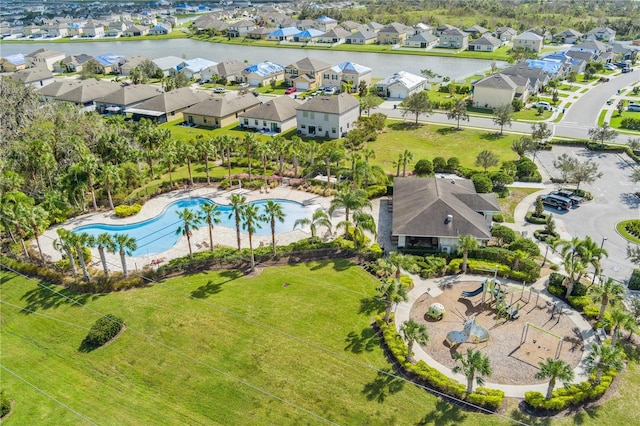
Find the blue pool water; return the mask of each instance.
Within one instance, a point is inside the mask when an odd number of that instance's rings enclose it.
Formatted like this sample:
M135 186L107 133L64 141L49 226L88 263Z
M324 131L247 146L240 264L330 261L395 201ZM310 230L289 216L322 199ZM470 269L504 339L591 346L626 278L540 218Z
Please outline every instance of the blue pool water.
M95 236L105 232L111 234L120 234L124 233L136 239L137 249L133 252L133 256L140 256L161 253L173 247L181 236L175 233L180 224L177 212L187 208L199 214L200 208L203 204L214 203L209 199L193 197L179 200L168 205L160 215L145 221L124 225L95 224L82 226L72 230L77 233L83 232ZM310 216L308 208L299 203L287 200L273 200L284 207L285 219L283 223L276 221L276 234L292 231L296 220ZM230 205L218 205L220 224L214 226L214 244L216 244L215 229L221 225L235 230L235 222ZM264 222L254 235L262 236L271 235L270 222ZM266 200L252 202L263 212ZM208 225L204 221L201 229L205 229Z

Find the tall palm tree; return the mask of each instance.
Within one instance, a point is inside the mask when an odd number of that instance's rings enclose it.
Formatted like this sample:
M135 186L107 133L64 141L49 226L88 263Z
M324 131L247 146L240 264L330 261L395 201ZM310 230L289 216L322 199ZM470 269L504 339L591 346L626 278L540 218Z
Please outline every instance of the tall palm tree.
M327 189L331 189L331 174L332 166L334 163L338 164L342 158L343 152L342 148L338 145L334 143L328 143L323 146L322 152L322 156L324 160L326 169L327 177Z
M349 237L349 230L350 212L356 210L360 210L366 207L371 208L372 204L367 198L366 191L360 189L356 190L347 188L341 190L334 196L329 209L329 213L331 216L337 208L345 208L345 236Z
M196 230L201 226L202 220L200 216L193 211L185 207L182 211L178 211L177 214L182 224L176 229L176 234L180 234L186 236L187 238L190 259L193 260L193 256L191 244L190 240L192 235L192 231Z
M407 164L411 162L412 161L414 156L412 152L408 150L404 150L401 154L402 163L403 167L403 171L402 176L405 177L406 175L406 170Z
M473 236L469 235L461 235L458 239L457 249L459 253L462 253L463 257L462 268L462 272L466 274L467 270L467 264L468 254L470 250L475 250L478 246L478 241Z
M121 260L124 278L128 276L126 260L125 255L131 256L132 252L137 249L137 244L135 238L131 237L127 234L113 234L114 243L114 247L119 253Z
M204 203L200 208L200 217L208 226L209 235L210 243L210 251L213 251L214 247L212 233L213 235L213 225L221 223L221 221L218 217L221 213L216 204L212 203Z
M54 242L54 249L64 252L69 260L71 272L74 277L77 273L73 252L73 243L72 245L73 234L72 232L63 228L57 229L58 238Z
M467 348L466 356L456 352L454 355L455 360L460 362L461 364L453 367L452 372L464 374L467 379L467 384L466 393L471 393L473 390L473 385L474 379L478 386L483 386L484 382L483 376L489 376L493 373L490 363L489 357L481 352L472 348Z
M364 242L366 237L364 231L367 231L373 234L375 240L377 237L377 228L375 220L371 214L365 213L359 210L358 210L353 213L354 225L353 238L354 244L354 248L358 249Z
M311 238L315 240L317 233L317 227L322 226L326 227L331 234L332 229L332 225L329 216L322 208L319 208L313 212L312 219L306 218L297 219L294 224L294 229L299 226L304 226L309 225L311 233Z
M246 197L242 195L236 194L232 194L230 198L231 207L231 211L228 216L229 219L233 218L235 222L237 242L238 251L241 249L241 236L240 232L241 224L241 216L242 206L246 201Z
M389 323L391 311L394 305L400 302L408 301L407 288L398 281L393 279L389 279L383 283L376 289L385 304L385 313L384 322Z
M610 344L605 343L603 344L596 344L592 346L591 350L585 359L587 370L590 374L596 373L595 383L599 383L604 369L613 369L620 372L624 367L623 354L622 350Z
M569 275L566 280L567 291L565 297L566 299L571 295L576 279L575 274L578 273L580 277L586 266L584 261L582 241L579 238L575 237L570 241L560 240L554 242L554 249L558 246L560 247L560 254L563 260L562 264L565 270Z
M298 177L298 170L300 157L303 152L303 146L301 138L296 135L292 135L291 139L286 148L288 153L291 155L293 167L294 167L294 177Z
M407 342L407 361L412 362L413 350L412 350L414 342L420 345L426 345L429 340L429 336L427 330L426 325L417 322L411 319L402 323L400 330L401 334Z
M258 207L254 204L244 204L241 208L242 228L247 231L249 239L250 258L251 266L251 272L255 271L255 259L252 241L252 237L257 229L261 228L261 223L266 220L265 216L261 214Z
M564 361L560 359L554 359L549 357L544 361L539 362L540 371L535 374L535 378L540 380L549 379L548 390L547 388L546 399L550 399L552 397L552 393L556 384L556 380L559 380L563 382L565 387L569 387L574 378L574 372L572 367Z
M112 196L112 188L117 185L120 181L120 174L118 166L111 163L106 163L101 166L101 177L103 182L104 188L107 194L109 205L110 210L114 210L114 206Z
M195 144L196 150L199 156L204 162L205 166L205 170L207 185L210 185L210 170L209 163L211 158L216 159L217 155L216 156L217 146L216 139L212 138L207 138L202 135L197 135L196 137Z
M610 312L610 316L607 322L612 329L612 336L611 345L615 347L618 340L621 332L621 327L631 332L635 327L635 320L633 316L627 311L623 310L619 308L613 308Z
M270 152L275 155L278 163L279 171L279 176L283 176L284 164L284 156L287 146L286 146L284 137L280 135L275 135L268 143L270 148Z
M596 277L600 275L601 271L601 261L603 257L608 257L608 252L597 244L588 234L581 243L581 247L582 257L585 262L589 264L594 267L594 272L592 282L593 286Z
M217 136L215 140L218 145L219 145L223 152L223 159L225 155L226 156L228 172L228 176L229 182L231 179L231 172L232 168L231 163L231 154L234 150L236 146L238 140L229 135L225 135L223 136Z
M369 166L369 160L371 159L375 159L375 151L371 149L367 148L365 148L362 153L363 153L364 158L366 166ZM365 167L365 171L364 182L365 186L369 185L368 177L369 173L369 167Z
M88 247L90 242L90 238L89 234L85 233L71 233L70 240L74 247L82 270L85 281L90 282L91 278L89 274L85 258L85 254L84 250Z
M307 154L309 157L309 164L312 168L313 167L315 163L315 158L318 153L319 155L320 149L320 144L314 140L312 140L308 142L305 142L305 150Z
M177 145L177 151L178 157L182 160L186 161L188 172L190 185L194 185L192 170L191 164L193 160L197 158L198 154L195 144L195 140L189 140L187 141L183 141Z
M265 189L265 193L268 193L268 184L267 169L267 165L269 158L273 153L271 141L261 140L256 142L255 149L256 153L260 156L263 167L263 180Z
M48 219L48 211L39 205L30 208L24 218L30 229L36 242L40 256L41 260L41 264L44 265L45 261L40 242L39 237L44 230L46 230L50 223Z
M250 182L252 179L252 167L251 169L252 152L256 145L257 141L255 135L252 133L246 133L243 139L242 144L245 151L247 157L248 167L248 178Z
M100 234L97 236L90 239L89 245L98 249L99 254L103 268L104 276L108 275L108 267L105 254L105 250L111 252L115 252L115 243L113 238L110 234L105 232Z
M92 199L93 210L97 210L97 206L94 186L93 179L99 167L97 158L92 154L88 152L83 153L80 161L80 165L83 170L87 176L87 181L91 195Z
M172 173L174 164L175 164L178 158L177 142L174 140L169 138L163 140L159 148L163 159L166 165L168 170L169 180L169 184L170 188L173 188Z
M601 302L598 319L603 318L607 305L615 305L617 302L622 300L626 294L626 287L622 284L617 282L610 278L601 285L592 285L589 289L589 293L593 294L593 302Z
M269 221L271 229L272 243L273 254L276 255L275 234L276 220L284 224L285 217L286 215L283 210L282 205L272 200L268 200L265 206L264 213L267 220Z

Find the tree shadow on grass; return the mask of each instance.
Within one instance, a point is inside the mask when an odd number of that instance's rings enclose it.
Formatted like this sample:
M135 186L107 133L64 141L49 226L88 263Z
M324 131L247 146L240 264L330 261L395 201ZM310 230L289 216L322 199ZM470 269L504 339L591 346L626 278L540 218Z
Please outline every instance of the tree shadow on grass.
M435 409L423 417L416 425L455 425L461 423L467 418L467 414L462 409L439 398L436 401Z
M436 133L437 133L444 136L459 132L460 131L462 131L462 128L459 129L455 127L444 127L446 128L441 128L436 131Z
M353 331L348 334L346 339L347 345L344 350L359 354L365 351L369 352L380 345L380 341L375 331L372 327L364 328L359 335L357 332Z
M360 300L360 306L359 313L369 315L373 313L382 313L385 309L385 302L379 297L374 296L372 297L364 298Z
M393 130L398 131L407 131L414 130L417 128L421 127L421 124L416 125L414 121L404 121L402 122L398 122L390 124L387 127Z
M208 280L207 283L199 287L191 292L191 297L200 299L204 299L211 295L217 294L222 291L222 285L226 283L237 279L243 276L243 272L236 270L227 270L220 272L220 276L227 279L223 281L219 282L213 282L212 280Z
M523 409L526 405L523 401L519 404L521 408L515 408L510 411L508 415L512 419L518 422L524 423L533 426L547 426L551 424L551 419L547 417L540 417L527 413Z
M54 284L47 284L40 282L36 288L28 291L22 296L21 300L25 301L27 304L21 312L27 314L32 313L29 311L36 311L39 309L45 310L55 308L66 305L80 307L91 301L96 300L106 294L79 293L66 289L62 289Z
M499 140L505 136L501 135L499 131L496 132L492 132L484 133L480 135L480 139L486 140L489 141L495 141Z
M400 378L395 376L393 372L389 369L383 369L377 373L376 378L371 382L364 385L362 392L369 401L375 401L379 403L383 403L388 395L395 394L403 389L405 382Z

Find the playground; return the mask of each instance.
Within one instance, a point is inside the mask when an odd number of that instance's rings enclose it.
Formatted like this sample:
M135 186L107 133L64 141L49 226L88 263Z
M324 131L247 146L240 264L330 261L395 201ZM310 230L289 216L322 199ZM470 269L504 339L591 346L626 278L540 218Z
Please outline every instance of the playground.
M434 360L449 368L455 367L454 352L464 353L467 347L475 347L490 357L493 374L488 380L494 383L518 385L546 382L533 377L539 370L538 363L549 357L562 359L575 368L583 355L583 341L574 323L542 294L521 285L503 283L500 279L495 286L492 279L476 281L457 281L455 277L446 277L439 283L438 288L422 294L411 307L410 318L427 325L430 338L425 350ZM444 314L430 316L430 307L435 306L439 312L441 306L433 304L440 304L444 309Z

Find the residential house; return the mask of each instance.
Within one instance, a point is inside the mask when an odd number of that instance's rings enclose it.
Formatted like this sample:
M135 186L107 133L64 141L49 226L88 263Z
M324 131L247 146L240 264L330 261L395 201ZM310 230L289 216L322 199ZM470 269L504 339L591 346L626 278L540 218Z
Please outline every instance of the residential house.
M340 23L340 26L346 30L350 32L354 32L357 31L362 24L352 21L348 20Z
M57 24L53 24L45 26L42 29L47 32L48 37L53 38L61 38L69 36L68 29L68 25L65 23L59 23Z
M514 99L521 99L525 104L529 95L528 79L520 76L511 76L500 73L496 73L481 79L472 84L473 90L473 106L478 108L491 109L495 109L507 105L511 105Z
M302 135L315 137L316 136L337 139L345 136L348 132L354 128L354 124L358 120L360 105L358 100L349 94L342 93L336 96L317 96L310 99L303 104L299 105L296 110L297 130Z
M497 38L503 42L509 42L517 35L517 31L514 29L510 27L499 27L494 31L493 35Z
M492 52L499 48L503 44L500 40L488 33L486 33L478 38L470 41L468 44L468 49L471 51L475 51Z
M98 80L92 79L81 80L80 84L72 86L67 86L68 90L61 91L54 99L57 102L65 102L70 103L80 108L85 111L91 111L95 110L95 103L96 99L104 97L120 89L121 84L109 81ZM44 93L48 93L46 90Z
M513 77L517 76L529 78L529 92L532 93L538 92L544 88L554 77L548 73L542 68L529 66L527 62L523 61L502 70L501 73Z
M576 44L584 40L584 35L580 32L573 29L565 29L564 31L557 33L553 36L553 40L555 43L568 44Z
M323 72L322 86L332 86L342 87L343 83L351 84L351 89L357 88L361 82L366 83L368 87L371 84L372 70L371 68L348 61L345 61Z
M251 86L263 86L270 83L272 81L278 82L284 80L284 67L281 65L267 61L266 61L246 67L242 72L242 79Z
M608 27L597 27L587 32L587 39L594 39L600 41L610 42L615 40L616 31Z
M318 18L317 18L314 23L314 28L315 28L322 31L322 32L326 32L331 30L335 28L338 24L337 20L334 19L326 16L322 16Z
M277 41L291 41L295 35L300 33L300 29L293 27L286 27L280 28L275 30L268 34L267 39Z
M142 17L139 20L140 24L144 26L153 27L157 25L159 20L155 17L149 16L147 15Z
M411 34L413 30L405 25L395 22L385 26L378 31L377 38L377 42L380 44L403 44L407 37L407 34Z
M318 42L325 43L344 43L347 37L351 35L351 32L348 31L339 26L338 26L330 30L325 33L318 38Z
M81 22L72 22L68 24L68 33L69 37L81 37L83 34L83 29L86 24L87 23L83 21Z
M322 31L314 28L310 28L303 31L299 32L293 36L293 42L315 42L325 33Z
M201 79L201 71L209 67L217 65L217 62L216 62L201 58L195 58L186 60L177 65L176 69L181 72L190 79Z
M91 22L86 24L83 28L82 37L93 38L101 38L105 36L105 31L104 27L101 23L97 22Z
M375 31L368 28L361 27L359 30L352 34L345 37L345 44L356 44L361 45L373 43L377 41L377 34Z
M152 60L155 65L162 70L165 75L168 75L171 70L177 70L178 65L185 61L184 59L174 56L165 56L167 57L156 58Z
M171 25L173 27L177 26L179 22L178 23L178 18L175 16L169 16L163 15L161 18L161 22Z
M116 21L109 22L105 29L105 37L120 37L124 31L127 27L127 24L122 21L118 20Z
M134 24L128 27L123 31L122 35L126 37L137 37L147 35L149 32L149 27Z
M410 37L405 40L404 45L407 47L424 48L429 48L438 44L439 40L438 38L429 32L421 32Z
M607 46L611 48L611 52L614 54L617 59L623 61L628 60L634 62L637 56L640 49L632 44L625 42L614 41L607 43Z
M153 35L166 35L172 32L172 27L170 24L166 23L160 23L155 25L148 30L148 34Z
M244 63L236 60L228 60L207 68L201 71L201 81L219 81L222 79L228 82L243 82L242 71L248 66Z
M269 34L273 32L275 29L273 28L261 27L257 27L252 30L250 30L247 34L247 38L257 40L263 40L268 38Z
M22 69L15 72L12 76L13 79L19 81L26 86L31 86L35 88L43 87L54 82L54 78L52 72L47 68L41 66L39 67L35 67Z
M552 42L553 38L553 36L551 32L544 27L534 27L523 32L531 32L540 36L543 38L543 43L548 43Z
M221 20L215 19L207 19L199 22L195 20L192 25L196 28L197 31L204 32L204 31L213 32L219 34L225 34L228 29L229 25L225 22Z
M53 71L55 64L63 60L66 56L64 53L44 48L42 48L30 53L25 56L26 67L32 67L41 66Z
M472 181L467 179L431 178L396 178L394 180L393 207L391 232L392 240L397 240L398 249L420 249L451 253L455 251L460 235L471 235L482 245L491 239L490 229L493 215L501 211L495 193L478 194Z
M386 98L391 98L404 99L415 93L428 89L428 82L426 78L403 71L399 71L374 84L375 87L379 96Z
M26 68L25 55L23 54L13 54L15 55L10 55L0 58L0 72L13 72L24 69Z
M84 64L95 58L87 54L82 53L82 54L68 56L58 63L54 64L54 70L57 72L61 72L65 73L72 72L81 72Z
M612 56L607 54L613 52L613 47L600 41L593 39L585 39L582 43L572 46L567 53L570 56L580 59L584 59L588 57L587 61L609 62Z
M266 131L270 133L280 133L288 130L296 126L296 109L300 104L288 96L280 96L247 111L239 114L239 121L240 127Z
M578 58L574 58L568 55L568 52L564 51L557 51L559 52L554 52L542 58L543 61L556 61L562 64L561 68L554 77L565 78L572 72L578 75L584 72L586 68L587 61Z
M433 33L436 37L440 37L442 33L448 30L454 29L458 29L455 26L447 24L445 24L438 26L433 32Z
M130 75L131 71L136 68L140 66L143 62L147 61L151 61L151 58L146 56L138 55L139 56L127 57L120 61L118 67L118 73L121 75L126 76Z
M238 122L239 114L247 111L260 105L260 101L256 97L251 94L246 94L235 97L215 96L209 97L183 111L183 116L186 122L201 126L216 128L224 127Z
M476 39L487 33L489 33L489 30L479 25L474 25L470 27L463 30L465 32L471 36L472 38Z
M361 27L357 29L360 30L363 28L373 31L377 33L383 28L384 28L384 25L378 23L373 21L370 22L361 26Z
M290 20L286 20L280 23L281 27L293 26L299 29L299 31L309 30L307 29L315 28L315 21L310 19L296 20L295 21L292 17Z
M288 86L295 86L298 91L304 91L314 89L321 85L323 73L329 69L332 65L316 59L312 59L307 57L285 67L285 81Z
M416 35L420 33L427 32L433 34L433 32L434 28L427 24L421 22L416 24L413 27L414 31L414 35Z
M539 53L542 49L543 45L543 37L531 31L527 31L520 34L513 39L513 49L517 50L518 49Z
M142 84L132 85L122 85L114 91L104 96L95 99L95 107L98 112L102 114L122 114L128 108L134 107L158 95L160 90L157 86Z
M197 91L193 92L189 87L184 87L160 94L134 107L131 107L124 110L125 114L132 114L133 121L138 121L142 118L146 118L154 121L159 124L171 121L178 120L183 121L183 111L192 106L208 98L210 95L206 93Z
M227 31L227 35L232 38L241 37L247 37L248 33L256 28L255 22L245 19L229 24Z
M58 97L64 93L82 85L84 80L74 79L63 79L54 81L47 85L36 90L44 102L55 102L58 98Z
M459 29L454 27L455 28L448 29L440 33L440 41L437 47L444 48L461 49L466 50L468 46L469 40L469 35L465 32Z
M95 61L97 62L99 67L99 71L103 74L108 74L117 72L119 68L119 64L125 59L123 56L111 53L109 54L99 55L94 57Z

